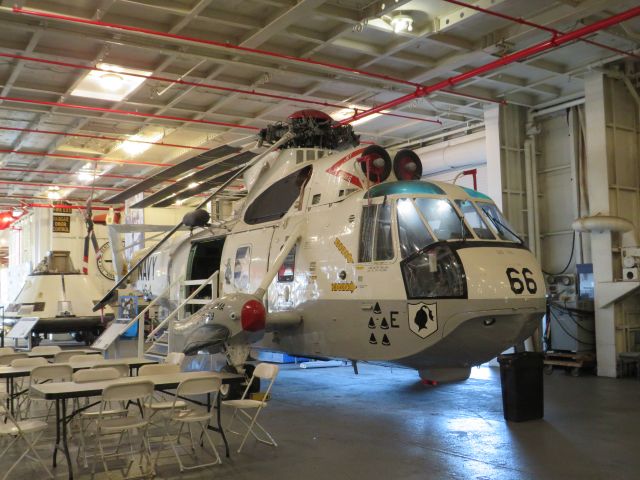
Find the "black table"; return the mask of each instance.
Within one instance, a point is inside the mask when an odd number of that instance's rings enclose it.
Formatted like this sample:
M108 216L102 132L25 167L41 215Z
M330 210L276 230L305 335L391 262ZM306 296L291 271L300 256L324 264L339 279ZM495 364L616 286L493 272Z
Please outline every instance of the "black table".
M35 398L56 401L56 444L53 454L53 468L57 465L57 452L62 441L62 449L69 467L69 479L73 479L73 469L68 446L68 436L67 425L79 411L73 412L67 416L67 399L101 396L104 389L108 386L131 381L130 377L113 380L87 383L63 382L38 384L31 386L31 395ZM204 375L216 374L221 380L223 384L234 384L243 382L244 378L242 375L218 372L182 372L174 374L150 375L136 378L151 381L154 385L154 390L163 391L177 388L181 381ZM213 430L221 434L225 447L226 456L229 457L229 446L221 422L221 397L217 394L216 409L217 427L209 427Z

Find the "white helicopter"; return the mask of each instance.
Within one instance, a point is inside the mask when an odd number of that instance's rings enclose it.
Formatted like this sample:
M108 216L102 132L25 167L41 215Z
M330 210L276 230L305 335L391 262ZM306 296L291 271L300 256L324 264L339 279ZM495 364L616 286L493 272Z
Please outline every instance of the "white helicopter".
M223 168L222 163L243 156L244 164L225 176L211 179L197 187L202 191L217 186L201 207L243 173L249 193L236 219L213 229L206 211L198 209L190 213L132 268L129 274L142 267L145 281L155 274L157 291L186 270L190 251L207 246L208 263L200 261L197 267L219 272L219 297L173 327L173 333L182 337L185 354L225 352L229 365L242 373L251 349L285 352L296 356L382 362L417 369L422 379L437 382L467 379L472 366L480 364L530 336L545 313L544 279L538 263L487 195L447 183L420 181L422 166L417 154L409 150L398 151L393 161L380 145L362 146L350 126L339 125L323 112L306 109L291 116L287 122L269 126L260 132L260 145L271 146L262 154L219 147L206 160L214 164L195 173L201 179ZM135 206L166 205L194 193L185 186L194 180L193 175L141 201ZM200 233L164 243L184 225L204 228ZM148 187L148 180L109 200L117 202ZM124 276L94 309L107 303L128 278ZM176 173L170 169L161 174L163 179Z

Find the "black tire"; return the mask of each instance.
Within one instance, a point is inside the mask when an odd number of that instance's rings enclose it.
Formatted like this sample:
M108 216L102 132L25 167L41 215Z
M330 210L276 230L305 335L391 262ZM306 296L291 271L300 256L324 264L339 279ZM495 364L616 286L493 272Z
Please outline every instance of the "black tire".
M553 373L554 368L553 365L546 365L545 367L544 365L544 370L543 370L546 375L552 375Z
M246 378L244 382L227 385L223 385L220 390L221 401L232 400L241 398L247 386L247 381L253 374L255 367L249 363L244 365ZM260 380L255 378L248 393L254 393L260 391ZM236 369L229 365L222 368L222 372L233 373L238 373Z
M575 377L579 377L581 375L581 371L580 367L572 367L570 371L571 376Z

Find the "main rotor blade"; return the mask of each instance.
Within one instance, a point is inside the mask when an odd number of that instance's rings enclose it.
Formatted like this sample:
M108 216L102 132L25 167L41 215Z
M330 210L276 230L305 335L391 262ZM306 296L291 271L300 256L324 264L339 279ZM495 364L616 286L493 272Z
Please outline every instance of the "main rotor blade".
M122 277L93 308L94 312L104 307L114 296L117 289L124 285L127 279L161 246L177 231L184 225L181 220L177 225L170 230L163 238L132 267L127 274ZM276 149L281 145L291 140L295 136L289 132L265 151L248 162L219 187L201 202L195 209L200 209L213 199L220 191L222 191L238 177L265 156Z
M191 183L211 179L212 176L217 175L214 178L221 176L216 174L222 173L229 168L237 165L237 163L243 163L258 155L250 151L246 151L238 154L226 156L220 159L216 160L214 164L206 167L165 187L131 206L131 208L146 208L164 200L171 196L189 188ZM195 194L191 188L188 192L191 195ZM237 162L232 165L228 162Z
M195 168L201 165L209 163L220 158L240 151L240 147L232 147L228 145L224 145L186 160L178 164L162 170L148 178L137 183L125 190L105 200L104 203L110 204L121 203L127 199L152 187L166 180L169 180L179 175Z
M171 205L178 201L185 200L201 193L206 192L218 186L226 181L239 169L243 168L247 163L239 165L212 177L193 188L181 192L181 193L162 199L153 205L155 207L166 207Z

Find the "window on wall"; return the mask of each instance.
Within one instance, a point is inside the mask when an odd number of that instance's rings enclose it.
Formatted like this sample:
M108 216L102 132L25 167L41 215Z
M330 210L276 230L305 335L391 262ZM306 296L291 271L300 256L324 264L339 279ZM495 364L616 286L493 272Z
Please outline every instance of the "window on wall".
M359 262L365 262L389 260L394 257L394 251L392 238L391 215L391 207L388 203L381 205L374 205L364 206L361 223L359 254Z
M283 217L295 202L302 194L303 190L311 175L312 169L310 165L287 176L276 182L256 197L247 209L243 220L248 224L257 224L277 220Z
M280 268L278 272L277 282L293 282L295 275L295 262L296 252L297 246L294 246L287 256Z
M250 285L250 274L251 252L251 246L242 246L237 249L235 258L234 271L234 285L237 290L243 292L247 292Z

